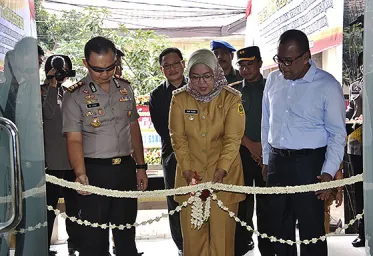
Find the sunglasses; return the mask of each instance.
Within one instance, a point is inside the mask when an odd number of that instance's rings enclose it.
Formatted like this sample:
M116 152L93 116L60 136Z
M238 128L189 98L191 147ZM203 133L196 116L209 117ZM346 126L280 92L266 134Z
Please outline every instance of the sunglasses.
M87 62L88 66L94 71L100 73L102 73L106 71L107 72L111 71L115 69L117 65L116 61L111 65L105 68L91 66L87 60Z

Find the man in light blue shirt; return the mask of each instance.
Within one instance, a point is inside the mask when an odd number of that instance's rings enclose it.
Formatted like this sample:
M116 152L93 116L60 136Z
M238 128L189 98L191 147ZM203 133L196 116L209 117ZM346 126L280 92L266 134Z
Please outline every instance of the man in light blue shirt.
M267 182L267 186L292 186L331 181L338 169L343 158L346 134L345 125L345 104L341 86L332 75L316 67L312 60L307 36L299 30L289 30L281 35L278 47L278 54L274 56L274 61L279 65L279 70L272 72L268 77L263 97L262 116L262 122L263 176ZM324 200L328 195L328 190L317 193L312 192L293 194L272 195L268 211L272 212L271 225L271 234L279 238L295 240L295 224L298 219L301 239L308 239L317 238L324 235ZM327 243L319 241L315 244L301 245L301 255L327 256ZM279 256L297 256L296 247L279 243L275 243L275 253Z

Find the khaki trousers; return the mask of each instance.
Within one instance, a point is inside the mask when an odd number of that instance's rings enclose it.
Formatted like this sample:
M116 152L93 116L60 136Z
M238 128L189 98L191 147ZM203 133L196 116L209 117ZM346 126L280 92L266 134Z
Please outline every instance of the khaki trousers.
M181 211L181 216L180 220L183 238L183 256L234 256L234 243L236 223L233 218L229 217L228 213L219 208L216 202L212 200L211 205L210 216L209 221L202 226L200 230L196 229L192 229L191 222L191 205ZM238 203L226 205L229 210L237 214L238 208Z

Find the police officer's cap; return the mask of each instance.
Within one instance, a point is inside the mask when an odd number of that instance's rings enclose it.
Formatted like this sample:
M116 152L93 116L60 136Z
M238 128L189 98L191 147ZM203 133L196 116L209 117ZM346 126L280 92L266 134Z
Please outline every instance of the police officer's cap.
M225 41L219 40L212 40L210 44L211 46L211 50L213 51L220 48L226 49L231 52L235 52L236 50L231 44Z
M260 61L261 60L261 56L259 47L255 46L250 46L252 47L248 47L238 50L237 53L237 62L244 61L251 61L256 60L256 59Z

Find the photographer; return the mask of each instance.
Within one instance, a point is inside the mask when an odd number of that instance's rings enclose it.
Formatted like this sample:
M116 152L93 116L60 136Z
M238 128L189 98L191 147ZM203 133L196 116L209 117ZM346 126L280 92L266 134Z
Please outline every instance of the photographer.
M69 181L75 181L75 176L69 163L67 155L66 140L62 133L62 115L61 110L62 100L64 93L64 88L62 85L67 79L67 77L75 77L75 72L72 68L72 63L69 57L64 55L52 55L47 60L45 64L45 71L47 79L41 87L43 117L44 137L45 149L46 173ZM69 256L74 255L77 249L78 237L78 224L66 220L66 227L69 238L68 242ZM63 190L67 216L77 216L76 195L76 191L65 188ZM48 183L46 188L47 192L47 204L56 207L61 194L61 187ZM49 246L52 234L55 216L54 212L48 211L47 219L48 223L48 230ZM54 255L57 253L51 250L48 255Z

